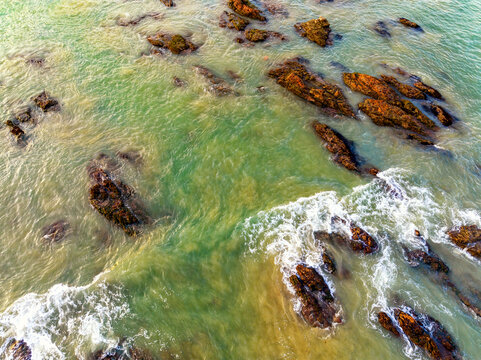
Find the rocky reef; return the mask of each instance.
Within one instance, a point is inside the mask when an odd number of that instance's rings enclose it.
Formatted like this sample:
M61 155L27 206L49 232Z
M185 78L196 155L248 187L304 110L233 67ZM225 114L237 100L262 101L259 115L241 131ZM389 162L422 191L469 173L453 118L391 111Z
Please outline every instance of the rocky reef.
M252 19L262 21L266 21L266 18L258 8L248 0L228 0L227 3L228 7L238 14Z
M453 229L448 231L448 235L451 241L460 248L465 250L474 257L481 259L481 229L474 225L470 225L468 226L462 226L458 229Z
M350 237L342 233L338 232L334 232L330 233L326 231L314 231L314 238L322 243L330 243L335 244L346 245L351 248L354 252L368 254L372 253L378 250L378 245L376 240L364 230L354 224L350 224L350 229L351 235Z
M297 297L300 299L302 304L301 313L303 317L310 326L326 329L331 327L335 323L342 323L341 317L337 314L338 310L335 304L334 298L328 285L322 276L313 268L300 264L296 266L297 275L293 275L289 278L290 282L294 289Z
M426 99L426 95L420 90L416 87L405 84L402 83L392 76L381 75L381 80L392 86L396 89L404 96L408 98L417 99Z
M300 35L317 44L322 47L324 47L328 45L332 45L332 39L330 39L330 35L331 31L330 25L327 19L320 17L320 18L307 21L307 22L298 23L294 25L295 28Z
M277 83L299 97L321 108L333 112L337 114L351 117L355 117L353 110L339 87L324 80L319 76L311 72L305 65L306 61L300 58L294 58L286 61L276 68L269 71L268 75L276 80Z
M439 91L428 85L427 85L421 81L417 81L412 85L417 88L426 94L434 98L438 99L443 100L443 97Z
M219 26L223 28L227 28L239 31L244 31L245 29L250 23L249 21L231 12L224 11L221 15L220 18L219 22Z
M157 34L147 37L148 42L152 44L155 47L154 50L159 51L162 49L167 49L176 55L182 54L182 55L190 53L198 49L198 46L194 44L190 41L181 35L177 34L173 35L165 33L157 33Z
M52 111L56 111L60 110L60 106L57 100L49 95L47 92L43 91L38 95L32 98L32 100L35 104L37 106L43 110L45 112Z

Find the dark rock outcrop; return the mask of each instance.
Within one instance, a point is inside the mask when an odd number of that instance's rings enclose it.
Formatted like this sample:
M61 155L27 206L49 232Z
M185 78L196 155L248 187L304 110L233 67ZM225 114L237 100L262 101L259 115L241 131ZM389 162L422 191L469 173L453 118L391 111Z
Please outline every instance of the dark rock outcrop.
M415 87L399 82L395 77L391 76L381 75L381 79L385 82L397 89L401 94L408 98L417 99L426 99L426 96L422 91Z
M378 321L382 327L389 331L390 332L395 336L399 337L400 335L391 318L387 313L380 311L378 314Z
M360 171L356 157L350 146L349 141L336 131L325 124L314 121L312 125L315 132L323 141L327 150L333 155L332 157L333 161L351 171L360 172Z
M40 108L45 112L52 111L57 111L61 108L57 100L44 91L43 92L36 96L32 98L33 102Z
M263 21L268 20L263 16L261 11L253 4L248 0L228 0L227 5L235 12L240 15L256 20Z
M421 26L420 26L416 23L409 20L405 18L399 18L398 22L405 26L411 28L415 29L419 31L423 31L422 30Z
M308 70L300 58L288 60L276 68L269 71L268 75L272 78L276 79L277 83L296 95L307 101L308 101L321 108L332 111L340 115L349 116L355 118L353 110L339 87L324 80L319 76Z
M218 96L223 96L233 94L235 94L235 92L231 85L226 81L213 73L210 69L200 65L195 65L194 69L197 73L203 76L210 84L208 91Z
M383 37L388 38L392 37L391 36L391 32L390 34L387 24L383 21L377 21L373 28L374 31Z
M172 53L177 55L182 54L187 54L192 52L198 49L198 46L197 46L182 36L178 34L174 35L163 33L160 33L147 37L147 39L150 43L158 49L169 49Z
M6 123L7 127L8 127L10 132L16 140L17 144L21 145L25 145L26 143L27 138L25 132L21 127L10 120L7 120Z
M30 348L24 340L18 340L12 339L8 347L9 356L10 355L12 360L31 360L32 356L32 353Z
M180 78L175 76L172 79L172 84L173 82L174 86L179 87L184 87L186 84L186 82Z
M481 259L481 229L474 225L468 226L462 226L458 229L453 229L448 231L448 235L451 241L460 248L464 249L473 256L477 258Z
M429 267L431 271L438 273L441 272L447 274L449 270L448 266L436 255L432 253L428 253L420 249L413 250L409 251L410 250L405 249L405 254L407 259L411 266L416 267L423 264Z
M365 231L361 228L351 224L350 229L351 233L351 237L338 233L329 233L325 231L315 231L314 236L316 240L323 242L337 243L343 245L348 245L353 251L366 254L369 254L377 251L378 247L377 241Z
M104 170L100 168L89 169L89 174L92 184L90 188L89 200L92 206L102 215L117 226L121 228L124 232L130 236L135 236L139 234L142 225L148 222L148 217L134 200L134 190L122 182L114 179Z
M426 94L434 98L442 100L443 98L443 96L435 89L427 85L421 81L417 81L412 85L422 91Z
M453 124L454 120L453 116L442 107L436 104L432 104L431 103L430 108L431 111L444 126L449 126Z
M59 220L47 226L42 229L42 238L50 243L55 242L60 242L66 235L70 229L70 225L67 221L63 220Z
M296 294L301 301L302 305L301 313L308 324L314 327L327 328L331 327L333 323L339 323L343 321L336 314L337 311L332 294L324 278L314 269L300 264L296 266L297 275L292 275L289 279L291 284L294 288Z
M330 25L327 19L321 17L317 19L310 20L306 22L300 23L295 24L294 26L297 31L300 35L317 44L322 47L324 47L328 45L332 45L332 41L330 38L331 28L330 30Z
M323 246L322 259L323 262L322 267L326 272L333 274L335 273L337 269L336 264L334 258L330 252Z
M225 11L221 14L219 22L219 27L233 29L239 31L244 31L245 29L250 23L249 21L235 14L235 13Z

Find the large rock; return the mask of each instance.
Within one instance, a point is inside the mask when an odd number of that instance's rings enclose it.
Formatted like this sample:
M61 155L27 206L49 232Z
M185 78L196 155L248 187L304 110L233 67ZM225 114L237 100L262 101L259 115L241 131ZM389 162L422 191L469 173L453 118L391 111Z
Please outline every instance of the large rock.
M263 21L268 20L263 16L261 11L253 4L248 0L227 0L227 4L232 10L240 15L256 20Z
M312 125L315 132L323 141L327 150L332 154L333 161L351 171L360 172L360 171L356 157L350 146L349 141L342 136L342 135L325 124L315 121Z
M57 111L61 108L57 100L49 95L47 92L43 91L38 95L32 98L32 101L40 108L45 112L52 111Z
M12 339L8 347L8 352L10 356L9 359L16 360L31 360L32 358L32 353L30 348L24 340L18 340Z
M395 336L399 337L400 335L399 331L398 331L393 322L393 321L390 316L386 313L382 311L378 313L378 321L382 327L389 331L390 332Z
M308 70L300 58L288 60L276 68L269 71L269 76L276 79L277 83L296 95L307 101L308 101L321 108L332 111L340 115L355 117L353 110L339 87L324 80L319 76Z
M462 226L458 229L453 229L448 231L448 235L452 242L462 249L464 249L473 256L481 259L481 229L474 225L468 226Z
M219 22L219 26L225 28L225 27L239 31L244 31L245 29L250 23L249 21L231 12L224 11L221 15L220 18Z
M218 96L223 96L233 94L235 94L235 92L231 85L225 80L215 74L209 69L201 65L197 65L193 67L195 71L202 76L210 83L209 92L210 92Z
M413 84L414 86L415 87L422 91L426 94L434 98L439 99L443 99L443 96L435 89L431 87L420 81L418 81Z
M169 49L172 53L177 55L182 54L187 54L192 52L198 49L198 46L197 46L182 36L177 34L173 35L165 33L160 33L147 37L147 39L150 43L157 48L162 49Z
M331 28L330 30L330 25L327 19L320 17L320 18L307 21L308 22L298 23L294 25L295 28L300 35L319 45L319 46L324 47L327 45L332 45L332 41L330 38Z
M395 77L391 76L381 75L381 79L395 88L403 95L408 98L417 99L426 99L426 95L420 90L416 87L401 83Z
M335 323L339 323L343 320L336 315L337 311L332 294L327 284L323 278L315 269L299 264L296 268L298 275L292 275L289 279L291 284L294 288L296 295L300 299L302 304L301 313L305 320L313 327L326 328L330 327Z
M98 168L96 169L90 169L89 173L92 184L90 188L89 200L92 206L102 215L107 219L119 227L130 236L139 235L141 226L147 222L148 217L138 205L133 198L134 192L132 188L120 181L114 179L103 169Z
M378 79L372 76L366 74L358 73L343 73L343 81L351 90L359 92L375 99L388 101L389 102L396 102L400 100L399 95L389 86L385 82Z

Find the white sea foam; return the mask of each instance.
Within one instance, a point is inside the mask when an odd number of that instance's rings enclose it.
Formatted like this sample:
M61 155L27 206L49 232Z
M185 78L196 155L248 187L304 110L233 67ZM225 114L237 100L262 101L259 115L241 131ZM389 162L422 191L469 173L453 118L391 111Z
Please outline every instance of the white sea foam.
M6 343L12 338L23 339L32 350L32 360L54 360L65 359L64 349L74 338L76 345L76 350L85 347L90 348L100 344L115 344L115 339L110 339L108 335L112 335L112 322L117 319L128 314L129 310L120 288L112 286L100 281L96 278L90 285L78 287L56 284L43 294L30 293L20 298L16 301L0 315L0 337L5 340L1 350L5 349Z

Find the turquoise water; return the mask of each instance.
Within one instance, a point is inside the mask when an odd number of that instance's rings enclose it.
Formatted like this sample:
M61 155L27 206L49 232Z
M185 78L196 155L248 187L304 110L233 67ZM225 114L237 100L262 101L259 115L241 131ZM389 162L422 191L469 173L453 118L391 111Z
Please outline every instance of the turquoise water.
M481 289L480 263L450 244L444 230L463 223L481 225L481 121L481 17L481 5L475 1L409 1L405 2L347 1L319 4L314 1L277 1L288 9L289 17L270 16L265 28L286 34L290 40L246 48L233 41L237 33L218 27L218 17L226 7L221 1L190 2L178 0L177 7L167 9L158 1L116 1L0 1L0 74L1 124L43 88L60 100L62 112L40 114L37 126L25 127L30 140L24 149L15 145L4 127L0 143L1 255L0 341L4 346L10 337L23 338L32 349L33 359L86 359L90 351L115 345L122 337L160 358L213 359L306 359L334 357L342 359L420 359L426 356L403 341L388 336L375 322L376 313L400 299L440 320L453 336L465 359L477 359L481 337L480 323L423 272L409 268L402 256L401 244L416 246L413 231L418 228L450 267L459 286ZM276 85L265 73L274 65L297 54L308 58L312 69L341 85L341 72L329 64L338 61L352 70L379 76L384 70L379 63L402 67L443 92L447 108L461 120L451 128L440 131L437 150L420 149L397 138L390 129L377 127L362 114L359 121L329 117ZM342 306L345 322L330 333L309 328L298 316L298 305L285 280L299 260L318 266L320 253L310 231L329 228L329 215L342 215L353 219L378 238L382 250L374 256L357 256L342 249L332 249L337 261L351 273L349 278L328 277ZM113 157L120 150L138 150L143 157L140 166L119 160L121 178L135 188L156 222L139 238L129 238L89 207L87 163L101 152ZM333 164L309 126L314 119L326 122L356 143L356 150L369 162L382 170L381 177L404 192L403 200L389 198L377 180L361 178ZM150 56L146 36L161 30L190 35L201 48L190 56ZM323 15L330 21L333 31L344 36L331 47L320 48L295 34L292 24ZM207 91L208 83L191 69L197 63L208 67L232 84L239 96L216 97ZM59 219L67 219L73 228L63 242L49 246L42 243L41 228ZM160 12L161 19L148 18L135 27L118 27L116 20L133 18L149 12ZM413 32L390 21L402 15L422 25L424 33ZM388 41L370 29L379 20L387 22L393 37ZM178 89L171 84L173 75L185 80L188 86ZM30 57L43 57L46 63L40 67L25 62ZM353 106L363 98L343 88ZM240 74L244 81L235 82L227 76L228 69ZM266 93L258 93L257 86L266 86Z

